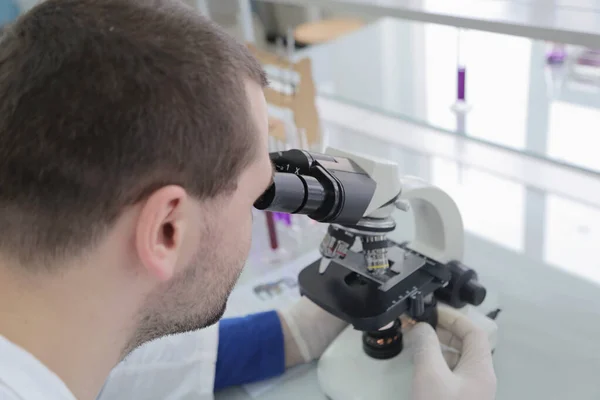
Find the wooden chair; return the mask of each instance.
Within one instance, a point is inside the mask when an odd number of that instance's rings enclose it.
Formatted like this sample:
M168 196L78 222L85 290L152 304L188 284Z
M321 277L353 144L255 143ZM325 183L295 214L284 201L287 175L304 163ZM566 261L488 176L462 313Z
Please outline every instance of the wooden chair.
M326 19L313 22L304 23L295 28L294 35L296 42L306 45L313 45L328 42L358 30L366 25L362 20L349 18L336 18L334 19Z

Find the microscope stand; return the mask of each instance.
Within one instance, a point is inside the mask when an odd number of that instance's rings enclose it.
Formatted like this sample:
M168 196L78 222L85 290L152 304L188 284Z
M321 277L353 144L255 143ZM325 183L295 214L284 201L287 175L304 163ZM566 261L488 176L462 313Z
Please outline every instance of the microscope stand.
M374 359L365 353L361 345L362 332L357 330L350 326L339 335L322 356L318 364L318 378L321 389L330 400L357 400L386 399L409 400L411 396L412 376L413 370L411 348L405 343L402 352L395 357L385 360ZM495 348L497 327L496 323L471 306L466 306L462 311L478 326L488 333L492 350Z

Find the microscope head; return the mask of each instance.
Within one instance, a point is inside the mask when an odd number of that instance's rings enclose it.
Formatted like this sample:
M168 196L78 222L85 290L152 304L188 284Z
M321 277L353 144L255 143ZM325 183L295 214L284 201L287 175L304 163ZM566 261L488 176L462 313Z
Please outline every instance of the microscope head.
M398 165L395 163L381 158L377 158L357 153L352 153L329 147L325 151L326 154L339 158L351 160L367 174L370 178L376 182L376 187L370 202L362 217L373 217L377 218L379 216L378 211L387 206L393 204L400 194L402 187Z
M393 205L401 190L397 164L388 161L346 152L329 147L324 154L312 153L301 150L291 150L271 153L270 157L276 171L272 185L255 203L256 209L295 214L304 214L317 221L345 225L354 225L364 218L372 215L376 218L379 211L389 205Z

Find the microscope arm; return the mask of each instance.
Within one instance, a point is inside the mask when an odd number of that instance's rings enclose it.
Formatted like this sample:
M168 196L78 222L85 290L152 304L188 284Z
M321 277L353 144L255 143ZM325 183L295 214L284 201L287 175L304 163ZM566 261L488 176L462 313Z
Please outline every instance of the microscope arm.
M447 193L419 178L410 176L401 177L402 189L400 197L396 203L399 208L407 208L403 206L408 203L414 219L414 237L407 247L436 261L443 264L453 261L463 261L464 235L463 224L459 209L454 201Z

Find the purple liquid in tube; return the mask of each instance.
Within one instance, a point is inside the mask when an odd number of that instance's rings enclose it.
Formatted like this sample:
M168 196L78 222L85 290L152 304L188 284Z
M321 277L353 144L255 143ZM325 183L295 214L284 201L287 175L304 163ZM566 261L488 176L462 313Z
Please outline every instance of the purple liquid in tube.
M564 45L554 43L552 46L551 50L547 55L547 62L552 65L555 64L561 64L566 60L567 54L566 50Z
M281 221L288 226L292 225L291 224L291 216L290 214L282 213L274 213L274 216L277 221Z
M457 100L460 101L465 101L465 94L466 72L466 68L464 67L459 66L458 68L457 83Z

